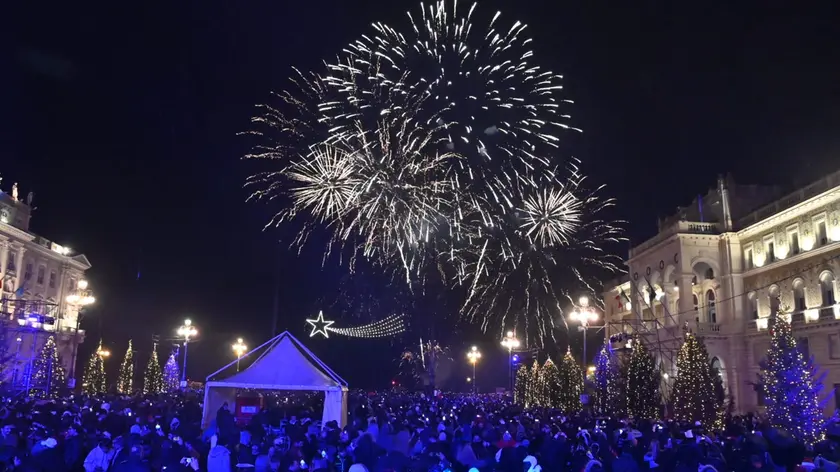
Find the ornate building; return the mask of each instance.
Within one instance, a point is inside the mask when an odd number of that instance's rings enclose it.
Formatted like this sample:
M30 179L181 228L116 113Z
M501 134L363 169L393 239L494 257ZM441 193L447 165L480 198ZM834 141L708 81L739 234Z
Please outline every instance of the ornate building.
M767 325L771 310L780 309L791 319L794 333L803 347L827 375L824 380L827 395L840 387L840 309L837 279L840 275L840 171L784 196L775 188L737 185L729 179L720 178L716 188L660 223L657 235L631 249L627 262L629 276L604 287L605 316L615 347L625 347L628 340L619 333L633 333L634 337L643 338L656 351L663 375L663 390L667 396L676 374L676 354L686 328L704 339L712 362L721 370L725 386L738 411L755 411L761 404L753 385L770 343ZM826 412L830 414L840 401L827 402Z
M55 335L60 358L66 372L73 373L71 366L76 356L78 344L84 340L84 332L79 329L80 311L85 302L93 301L87 293L80 296L79 289L85 289L84 274L91 266L85 255L75 254L68 248L54 243L31 232L29 226L32 207L32 193L22 202L18 195L18 188L16 183L10 193L0 192L0 319L3 323L0 328L0 380L17 388L36 388L29 379L34 358L50 335Z

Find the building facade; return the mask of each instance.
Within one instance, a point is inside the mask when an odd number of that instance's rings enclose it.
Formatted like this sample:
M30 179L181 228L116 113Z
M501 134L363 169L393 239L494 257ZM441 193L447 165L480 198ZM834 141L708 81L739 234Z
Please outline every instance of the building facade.
M78 351L78 345L84 340L84 332L78 328L82 306L77 295L80 286L85 287L84 274L91 266L86 257L31 232L29 226L32 209L32 193L23 202L19 197L16 183L10 193L0 192L0 323L0 360L2 364L0 380L16 389L31 387L29 376L34 359L49 336L55 335L60 359L66 372L75 373L71 368Z
M663 374L663 390L667 396L677 373L675 362L686 329L704 339L712 363L720 369L725 387L738 412L759 410L761 401L754 387L762 360L769 347L768 320L773 310L782 310L791 321L794 334L825 375L825 395L840 387L840 296L837 280L840 275L840 171L791 193L783 194L773 188L738 185L730 179L719 179L716 188L660 223L657 235L631 249L627 262L628 276L605 287L604 302L609 335L615 340L614 347L626 347L627 339L642 338L654 349ZM833 399L825 405L829 415L840 403ZM624 338L621 333L634 334Z

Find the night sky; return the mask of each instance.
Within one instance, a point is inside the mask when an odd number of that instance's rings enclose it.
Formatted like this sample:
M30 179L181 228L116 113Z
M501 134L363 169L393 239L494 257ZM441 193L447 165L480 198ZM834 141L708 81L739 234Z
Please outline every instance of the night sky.
M391 310L391 289L372 273L351 278L332 261L323 269L318 245L298 254L287 250L288 230L261 231L271 212L265 205L245 203L244 179L255 167L240 160L250 144L236 133L248 130L255 104L267 101L270 91L287 89L291 66L312 70L378 21L406 25L404 11L416 2L359 0L271 1L155 1L147 2L24 2L0 15L5 40L0 59L0 173L4 190L19 181L22 193L36 192L32 231L86 254L94 266L88 276L99 302L83 324L94 341L102 330L107 345L122 352L130 336L139 350L149 352L152 334L161 334L164 352L176 327L189 315L201 329L200 341L191 347L190 375L201 378L230 359L230 344L239 334L253 346L270 337L275 287L279 290L280 326L308 339L304 320L330 305L339 294L375 312ZM525 1L480 3L480 9L501 9L504 17L529 23L537 62L565 75L565 97L574 100L573 123L585 132L561 136L593 182L606 185L619 202L615 216L628 221L628 237L637 242L653 234L657 220L713 186L717 174L731 172L738 182L792 185L837 169L840 150L840 83L835 10L807 8L804 2ZM355 386L375 386L388 382L399 347L418 341L414 333L404 341L312 340L311 347ZM485 376L503 363L495 340L480 338L467 329L445 330L459 363L469 343L483 344ZM572 345L579 350L580 334L573 333ZM349 316L338 323L359 323Z

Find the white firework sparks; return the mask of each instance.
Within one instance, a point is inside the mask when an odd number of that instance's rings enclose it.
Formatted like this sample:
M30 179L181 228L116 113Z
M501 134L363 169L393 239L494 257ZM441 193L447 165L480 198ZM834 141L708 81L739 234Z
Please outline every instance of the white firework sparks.
M593 271L618 269L603 245L619 239L619 227L593 215L610 203L581 189L582 178L574 163L560 157L558 133L572 129L563 110L561 77L536 65L525 25L515 22L503 26L498 12L482 27L473 22L480 16L476 3L465 9L454 2L441 0L408 14L408 28L400 29L376 22L371 33L345 47L322 75L297 73L298 93L281 94L282 107L266 107L254 121L269 130L253 132L268 141L248 157L282 161L281 169L256 175L247 182L255 188L251 198L280 199L285 203L272 221L278 223L300 215L304 228L296 242L303 243L310 229L326 225L334 236L329 248L339 246L382 265L402 272L410 285L432 267L469 290L461 312L490 330L520 327L539 339L551 337L561 295L577 288L592 290Z

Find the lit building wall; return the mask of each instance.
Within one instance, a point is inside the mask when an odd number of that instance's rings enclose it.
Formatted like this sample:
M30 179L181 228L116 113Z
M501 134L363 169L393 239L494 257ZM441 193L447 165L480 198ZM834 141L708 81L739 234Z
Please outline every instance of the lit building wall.
M29 231L31 194L25 203L18 198L15 191L11 194L0 191L0 318L5 334L0 340L3 344L4 356L14 358L5 364L0 376L7 381L15 380L19 383L28 371L31 357L35 355L50 335L55 335L61 360L68 373L79 343L83 342L84 332L78 331L79 307L67 302L67 296L75 291L78 283L91 266L86 257ZM46 319L54 322L42 323Z
M738 200L723 178L709 195L695 201L692 211L684 211L661 224L656 236L632 248L627 261L628 277L619 284L605 286L604 302L614 301L619 288L626 292L631 302L630 311L606 310L612 331L635 332L658 351L657 356L671 380L676 373L674 362L685 329L691 331L704 339L711 359L721 367L725 385L738 411L753 411L759 408L758 396L752 386L759 369L758 364L769 346L767 322L772 309L780 308L790 315L794 333L807 348L822 371L827 373L824 383L826 394L840 386L840 289L837 282L840 272L840 171L799 190L752 207ZM835 411L835 400L826 405L827 414ZM730 208L749 208L740 216ZM702 221L685 220L686 215ZM713 209L705 212L702 203Z

